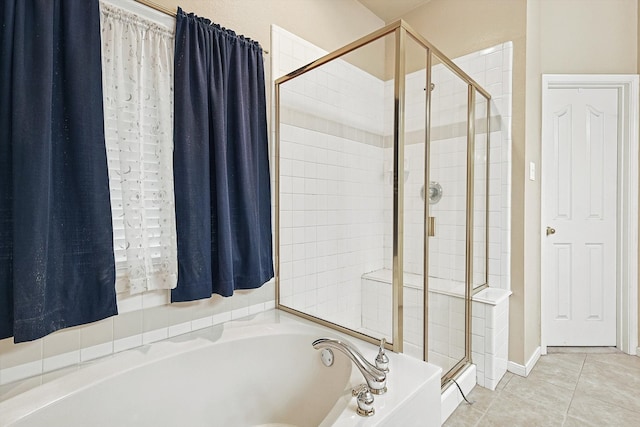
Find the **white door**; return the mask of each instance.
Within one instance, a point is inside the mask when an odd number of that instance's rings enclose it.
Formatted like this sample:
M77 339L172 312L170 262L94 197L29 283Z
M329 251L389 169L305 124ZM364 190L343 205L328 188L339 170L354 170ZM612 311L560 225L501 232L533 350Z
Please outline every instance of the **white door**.
M618 90L614 88L572 87L549 87L545 93L543 110L542 147L542 269L545 342L547 346L616 346L616 271L618 117Z

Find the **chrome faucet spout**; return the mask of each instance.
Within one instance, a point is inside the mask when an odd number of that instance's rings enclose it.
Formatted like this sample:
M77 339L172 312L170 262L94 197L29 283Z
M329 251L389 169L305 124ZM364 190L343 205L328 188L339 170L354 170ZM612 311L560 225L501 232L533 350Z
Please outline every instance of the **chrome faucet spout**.
M386 373L367 361L361 353L353 346L346 342L337 339L325 338L321 338L313 341L313 347L316 349L328 348L338 350L347 356L356 366L360 371L364 377L368 386L373 394L382 394L386 392Z

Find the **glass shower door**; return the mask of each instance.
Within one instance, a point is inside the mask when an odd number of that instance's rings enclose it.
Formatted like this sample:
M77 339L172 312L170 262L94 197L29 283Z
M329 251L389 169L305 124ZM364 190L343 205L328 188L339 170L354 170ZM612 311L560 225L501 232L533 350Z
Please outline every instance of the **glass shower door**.
M393 60L394 32L345 53L337 52L328 61L292 77L286 75L277 87L279 140L277 181L278 189L278 307L350 333L361 334L371 342L385 338L388 343L393 343L393 305L389 269L392 263L387 244L392 233L389 206L392 170L388 159L390 135L393 131L393 96L389 89L394 81L387 74Z
M430 230L428 260L429 266L428 293L428 360L442 367L444 376L466 362L468 344L466 340L468 324L466 297L467 241L467 173L468 169L467 148L468 84L434 54L432 68L430 145L429 150L429 184L424 193L428 198Z
M428 50L412 37L407 37L405 47L404 88L404 170L402 176L404 183L404 200L403 204L404 224L403 255L403 337L404 343L403 352L417 358L424 359L425 335L424 321L425 317L424 292L425 258L425 189L426 157L427 67Z

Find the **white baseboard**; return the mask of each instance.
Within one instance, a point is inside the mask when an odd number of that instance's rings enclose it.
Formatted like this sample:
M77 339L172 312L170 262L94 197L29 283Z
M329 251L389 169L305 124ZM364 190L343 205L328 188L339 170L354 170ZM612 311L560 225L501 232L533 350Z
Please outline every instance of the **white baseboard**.
M463 399L457 386L451 382L449 385L441 394L441 421L443 424L463 400ZM476 384L476 365L470 365L455 379L466 396L472 391Z
M524 366L512 361L508 361L507 370L515 374L523 377L527 377L539 359L541 355L541 347L537 347L533 353Z
M636 350L636 354L639 358L640 356L640 348L639 346Z

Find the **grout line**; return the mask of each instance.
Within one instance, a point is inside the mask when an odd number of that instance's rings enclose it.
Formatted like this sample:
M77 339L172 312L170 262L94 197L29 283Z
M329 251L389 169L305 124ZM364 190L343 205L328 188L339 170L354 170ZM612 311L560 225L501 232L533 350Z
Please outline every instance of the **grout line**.
M575 386L572 392L571 398L568 406L567 407L564 417L563 425L565 424L568 416L569 410L570 410L573 403L574 397L575 399L578 384L580 380L586 359L587 355L585 354L583 359L581 363L580 369L577 380L576 381Z
M577 388L578 383L582 374L583 369L586 362L586 360L588 356L587 354L583 355L585 356L581 364L579 373L578 378L576 382L576 386L574 390L574 392Z

